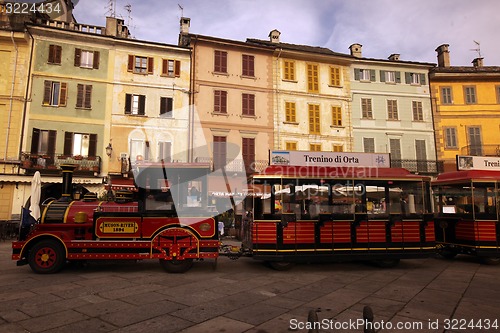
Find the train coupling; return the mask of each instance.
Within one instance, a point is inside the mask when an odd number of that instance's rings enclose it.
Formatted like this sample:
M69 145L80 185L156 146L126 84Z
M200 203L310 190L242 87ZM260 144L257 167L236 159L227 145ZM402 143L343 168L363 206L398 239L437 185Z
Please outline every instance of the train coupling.
M244 255L244 252L242 247L237 245L225 244L221 243L220 247L219 248L219 255L222 256L226 256L233 260L237 260L240 257Z

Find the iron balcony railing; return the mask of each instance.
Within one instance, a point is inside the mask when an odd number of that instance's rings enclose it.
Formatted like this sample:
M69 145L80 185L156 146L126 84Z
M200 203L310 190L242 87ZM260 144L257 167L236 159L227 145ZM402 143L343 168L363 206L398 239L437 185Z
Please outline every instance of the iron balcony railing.
M77 165L75 171L75 175L84 176L98 176L101 171L101 157L97 156L64 155L50 154L39 154L23 153L21 157L21 168L25 169L25 173L29 175L38 171L43 175L59 174L61 170L60 165L65 164L70 164Z
M462 147L460 151L461 151L461 155L476 156L500 156L500 145L494 144L488 144L484 145L470 145Z
M247 175L252 174L263 171L269 164L267 160L255 160L250 162L246 162L240 159L232 160L228 159L224 160L217 159L213 159L209 157L197 157L194 162L201 163L207 163L211 165L212 170L222 169L223 165L226 172L233 172L237 173L245 171Z
M444 171L444 165L442 161L419 160L407 159L391 159L391 167L399 167L404 168L408 170L412 173L419 174L432 175L436 175Z

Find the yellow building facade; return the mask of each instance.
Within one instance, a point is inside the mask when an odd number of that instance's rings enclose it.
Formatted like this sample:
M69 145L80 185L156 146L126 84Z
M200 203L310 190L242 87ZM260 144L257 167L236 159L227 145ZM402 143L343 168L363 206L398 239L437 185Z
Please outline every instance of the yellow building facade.
M436 49L438 56L438 66L430 71L430 80L436 144L437 156L438 160L443 162L445 171L456 170L456 155L485 156L500 156L500 67L494 66L483 66L483 58L475 58L470 67L450 66L449 45L443 44Z

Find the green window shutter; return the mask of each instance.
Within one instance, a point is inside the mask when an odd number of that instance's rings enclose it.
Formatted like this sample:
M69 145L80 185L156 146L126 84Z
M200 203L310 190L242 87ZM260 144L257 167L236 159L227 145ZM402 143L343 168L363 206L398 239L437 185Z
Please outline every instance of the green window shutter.
M355 80L359 81L360 79L360 69L358 68L354 68L354 74Z
M411 82L411 73L407 72L405 72L405 82L406 84L410 84Z
M380 70L380 82L385 82L385 72L387 71Z
M370 70L370 81L374 82L375 80L376 82L376 71L374 70Z
M396 83L401 83L401 72L397 71L395 73L395 77Z
M80 84L78 84L77 87L77 96L76 107L80 108L83 107L84 93L84 85Z
M84 107L88 109L92 108L91 107L91 103L92 89L92 85L86 85L85 88L85 98Z
M424 74L420 74L420 81L421 85L425 85L426 83L426 75Z

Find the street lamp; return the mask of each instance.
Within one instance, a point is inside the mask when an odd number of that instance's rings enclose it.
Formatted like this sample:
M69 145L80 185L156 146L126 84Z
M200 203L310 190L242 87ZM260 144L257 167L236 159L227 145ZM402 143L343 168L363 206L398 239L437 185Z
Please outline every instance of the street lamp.
M111 144L110 142L106 148L105 147L106 155L109 157L111 157L113 149Z

